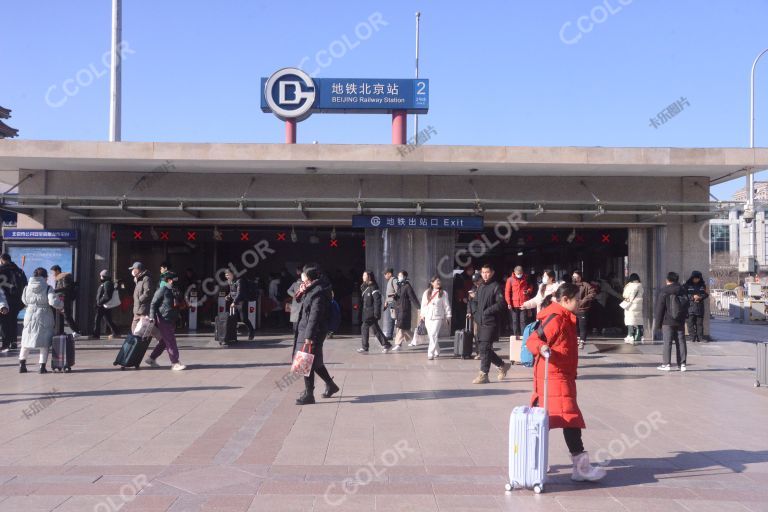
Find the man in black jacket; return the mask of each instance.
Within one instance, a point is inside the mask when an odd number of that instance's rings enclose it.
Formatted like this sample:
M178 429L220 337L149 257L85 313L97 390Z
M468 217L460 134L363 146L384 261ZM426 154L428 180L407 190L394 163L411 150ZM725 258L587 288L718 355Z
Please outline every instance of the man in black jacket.
M0 316L0 328L2 331L2 352L6 352L17 349L17 338L18 314L25 306L21 299L23 290L27 283L27 278L25 274L12 260L9 254L5 253L0 256L0 285L5 294L8 305L8 313Z
M476 292L476 321L478 325L477 337L478 341L478 349L481 357L480 374L474 379L473 384L482 384L489 383L488 374L491 362L498 367L498 381L503 380L511 366L510 362L506 364L493 350L493 344L499 337L499 330L508 308L501 286L493 280L494 270L489 264L484 264L481 270L481 275L483 283Z
M373 329L374 334L382 346L382 352L387 353L391 349L391 345L378 324L382 311L382 299L381 292L376 282L374 275L371 271L365 271L362 276L363 282L361 286L361 299L360 299L362 314L361 331L362 343L362 347L357 350L358 353L367 353L369 349L369 331Z
M705 300L710 296L707 292L707 288L700 271L693 271L690 277L684 286L689 300L689 306L687 322L688 331L692 338L692 342L696 342L707 341L704 331Z
M100 273L100 279L101 283L97 291L95 319L91 339L99 339L100 328L102 317L105 321L110 332L108 339L112 339L118 336L117 328L112 319L112 309L104 307L111 299L114 293L118 293L110 276L108 270L102 270Z
M249 283L246 282L245 278L241 277L235 280L232 272L228 270L224 273L228 283L229 293L226 299L228 311L233 307L239 312L241 320L245 324L249 331L249 340L253 340L255 336L255 329L248 317Z
M655 330L661 330L663 337L663 364L656 369L663 371L671 371L671 349L673 341L676 346L677 360L680 371L686 371L686 358L687 354L684 327L688 309L688 298L685 290L679 283L679 275L674 272L669 272L666 281L666 285L658 295L655 306Z

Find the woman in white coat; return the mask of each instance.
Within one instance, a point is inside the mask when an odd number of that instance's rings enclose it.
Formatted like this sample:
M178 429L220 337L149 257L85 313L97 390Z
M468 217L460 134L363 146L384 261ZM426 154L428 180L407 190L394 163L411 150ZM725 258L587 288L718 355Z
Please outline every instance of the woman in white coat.
M450 326L451 320L451 307L448 298L448 294L442 289L440 278L434 275L430 281L430 286L424 293L421 300L420 319L424 320L428 335L429 343L427 354L429 361L439 356L440 347L439 349L438 339L442 324Z
M541 310L542 304L547 296L554 295L557 290L562 283L557 280L555 272L549 268L543 271L542 279L542 283L540 284L539 289L535 296L525 302L522 307L524 309L531 309L536 308L537 312Z
M624 309L624 322L628 329L628 334L624 341L629 344L636 344L643 340L643 286L638 275L634 273L629 276L629 279L623 291L623 301L620 306Z
M40 373L47 373L46 367L48 355L54 333L54 313L52 306L61 309L63 305L51 286L47 282L47 271L43 268L36 268L22 294L22 301L27 306L24 317L21 347L19 358L20 362L20 373L27 373L26 359L31 349L39 349Z

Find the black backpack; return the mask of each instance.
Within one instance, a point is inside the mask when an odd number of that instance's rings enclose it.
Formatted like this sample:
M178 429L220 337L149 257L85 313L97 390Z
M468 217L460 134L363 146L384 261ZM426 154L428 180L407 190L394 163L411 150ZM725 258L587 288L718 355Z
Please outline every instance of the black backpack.
M673 319L678 322L684 321L687 315L689 306L689 300L687 295L677 294L672 295L668 295L666 300L667 314Z
M12 268L9 273L8 286L5 292L8 300L21 301L21 297L24 289L27 286L28 282L26 275L20 268Z

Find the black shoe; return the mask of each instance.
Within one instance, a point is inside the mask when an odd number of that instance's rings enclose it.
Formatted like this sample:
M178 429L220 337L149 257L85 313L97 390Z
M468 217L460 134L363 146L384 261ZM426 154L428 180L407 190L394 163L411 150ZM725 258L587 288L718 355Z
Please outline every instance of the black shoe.
M27 373L28 371L26 365L26 360L20 360L19 374L20 373Z
M255 338L255 332L252 331L249 333L248 340L251 341Z
M17 350L18 348L17 343L11 343L11 347L10 345L11 350Z
M39 373L42 374L48 373L47 368L46 370L46 365L45 363L41 363L40 366Z
M331 384L327 384L324 393L322 393L322 397L325 398L330 398L336 393L341 390L340 389L335 383L332 379L330 383Z
M296 405L303 405L314 404L316 403L314 398L313 393L309 392L305 390L296 401Z

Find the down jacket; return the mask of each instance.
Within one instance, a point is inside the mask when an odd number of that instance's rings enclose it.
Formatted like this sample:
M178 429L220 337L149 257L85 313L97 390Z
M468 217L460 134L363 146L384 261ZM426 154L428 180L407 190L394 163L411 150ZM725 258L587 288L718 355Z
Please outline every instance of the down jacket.
M623 291L623 300L628 301L630 304L628 308L624 310L624 324L627 326L640 326L644 325L643 310L643 296L644 292L643 285L639 282L628 282Z
M22 301L27 307L24 317L21 346L25 348L47 348L51 345L54 334L54 314L52 306L61 308L60 300L52 287L48 285L45 279L41 277L32 277L22 292Z
M564 308L558 303L553 303L538 313L537 319L544 323L552 314L556 315L544 326L544 334L551 351L548 370L549 378L547 407L549 414L549 428L586 428L585 422L577 403L576 383L578 360L578 350L575 315ZM534 330L526 342L527 347L535 357L534 372L534 389L531 399L531 405L537 404L543 408L544 374L544 366L548 361L540 355L539 349L543 343Z
M505 299L508 305L516 308L520 308L524 307L524 303L532 296L534 289L527 280L527 277L524 273L520 279L514 273L506 280L505 293Z

